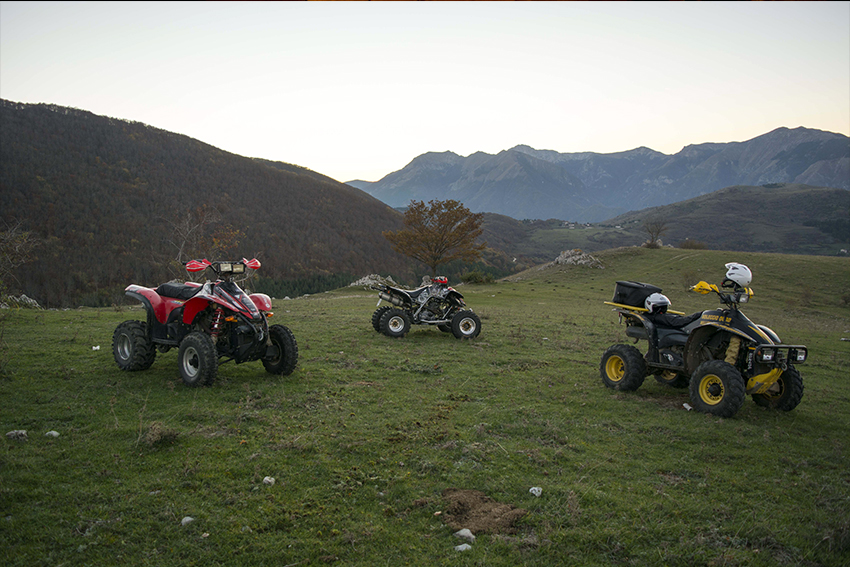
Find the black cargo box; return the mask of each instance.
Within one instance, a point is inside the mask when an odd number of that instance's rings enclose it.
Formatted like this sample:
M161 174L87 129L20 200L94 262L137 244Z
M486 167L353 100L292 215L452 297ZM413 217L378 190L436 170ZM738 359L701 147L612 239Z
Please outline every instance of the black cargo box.
M663 290L656 286L649 284L631 281L617 281L614 296L611 302L615 303L639 307L643 307L647 297L653 293L659 293Z

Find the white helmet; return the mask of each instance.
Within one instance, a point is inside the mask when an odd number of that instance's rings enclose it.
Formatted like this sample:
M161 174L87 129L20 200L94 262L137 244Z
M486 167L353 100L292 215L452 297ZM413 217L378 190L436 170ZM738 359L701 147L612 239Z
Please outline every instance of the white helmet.
M664 295L660 293L654 293L649 295L645 301L645 308L651 313L665 313L671 304L670 300Z
M726 279L731 281L742 287L746 287L752 282L752 273L748 267L742 264L733 262L725 264L726 269L727 267Z

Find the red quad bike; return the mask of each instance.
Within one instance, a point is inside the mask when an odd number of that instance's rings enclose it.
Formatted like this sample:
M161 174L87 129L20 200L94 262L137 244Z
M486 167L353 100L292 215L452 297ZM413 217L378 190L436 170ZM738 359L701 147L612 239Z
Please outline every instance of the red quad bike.
M269 325L267 319L273 315L269 296L259 293L248 295L231 279L246 272L246 267L257 270L261 264L257 259L231 262L210 262L205 259L186 262L188 272L199 272L208 268L216 274L216 281L203 283L165 283L154 289L130 284L124 294L142 302L147 313L147 321L126 321L118 325L113 335L113 354L119 368L126 371L146 370L153 364L157 351L164 353L174 347L178 348L179 369L183 382L188 386L211 385L215 379L220 358L238 363L260 360L270 374L289 375L295 369L298 356L297 344L291 331L283 325Z
M411 324L424 325L436 325L442 332L451 332L457 339L477 337L482 327L480 319L473 311L467 309L462 294L448 285L448 279L442 275L431 279L431 285L412 290L406 290L382 284L372 286L379 294L378 307L372 316L372 327L378 332L394 338L401 338L409 331ZM393 306L380 306L382 300L389 302Z
M632 345L617 344L608 348L601 359L600 370L603 383L609 388L628 391L639 389L647 375L653 374L660 383L680 388L688 387L691 406L698 411L721 417L733 417L742 406L746 395L750 394L757 405L787 411L794 409L803 397L803 379L794 366L806 361L808 352L806 346L784 344L770 328L752 322L740 309L740 304L748 302L754 295L749 285L753 274L743 264L731 263L726 265L729 271L721 287L701 281L689 289L701 294L716 293L724 307L703 311L698 319L682 328L665 328L654 324L648 308L653 303L649 296L659 296L661 289L652 285L629 281L618 282L613 300L605 303L612 306L626 326L626 335L637 342L644 339L649 344L645 355Z

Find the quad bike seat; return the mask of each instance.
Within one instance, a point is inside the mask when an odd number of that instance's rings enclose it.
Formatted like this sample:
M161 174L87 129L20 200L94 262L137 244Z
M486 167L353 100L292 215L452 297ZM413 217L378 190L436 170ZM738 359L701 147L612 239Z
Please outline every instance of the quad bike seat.
M156 290L157 294L163 297L166 297L183 300L187 300L191 298L201 290L201 286L173 283L164 283L157 287Z

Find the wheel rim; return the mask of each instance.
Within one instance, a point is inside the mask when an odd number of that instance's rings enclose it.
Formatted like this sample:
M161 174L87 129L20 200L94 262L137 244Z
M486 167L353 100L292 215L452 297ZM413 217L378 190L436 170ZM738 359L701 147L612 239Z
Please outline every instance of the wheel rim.
M708 374L701 379L699 386L699 395L703 402L709 405L715 405L721 402L725 393L725 388L721 379L717 376L713 374Z
M404 321L402 317L398 316L393 316L388 322L388 329L395 333L402 331L404 327Z
M194 378L199 373L200 365L200 358L197 350L193 347L188 347L184 352L183 360L183 364L182 364L185 375L190 378Z
M606 374L611 382L618 382L623 379L625 372L625 364L622 358L618 356L611 356L606 363Z
M458 326L460 331L464 336L468 336L473 335L475 331L477 326L475 321L469 317L464 317L460 322Z
M130 339L126 334L122 334L119 338L117 345L117 349L118 353L122 360L126 360L130 358L131 346Z

